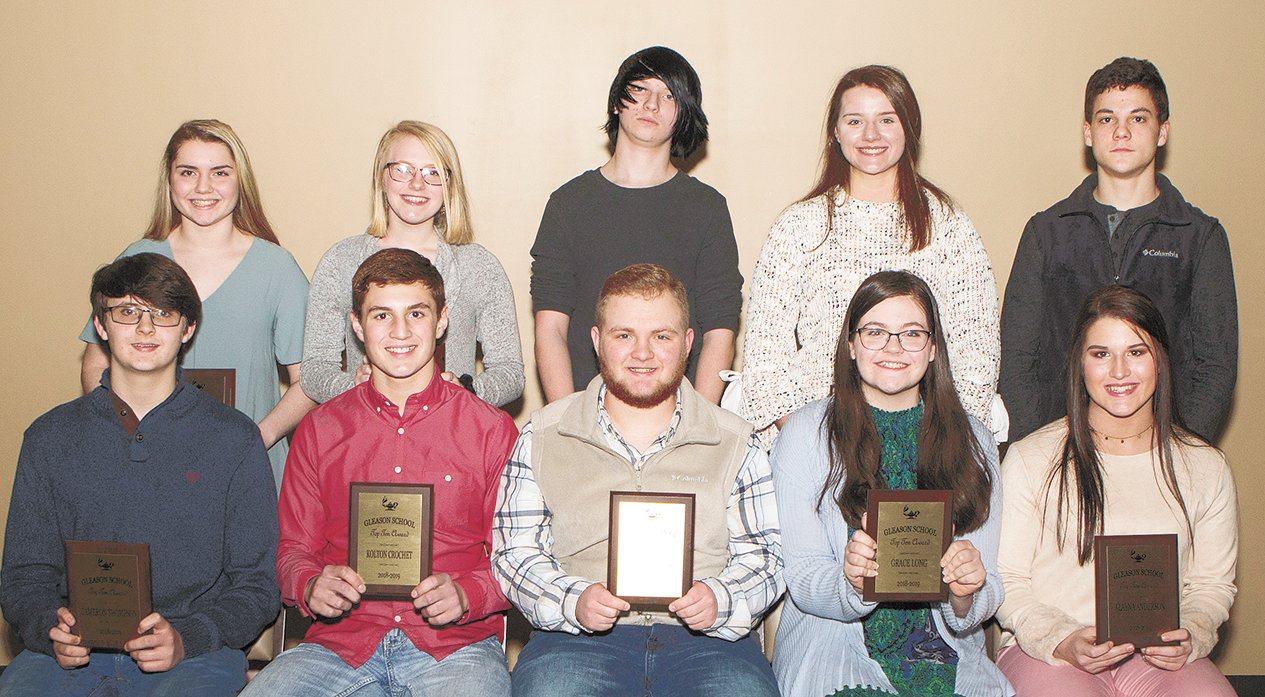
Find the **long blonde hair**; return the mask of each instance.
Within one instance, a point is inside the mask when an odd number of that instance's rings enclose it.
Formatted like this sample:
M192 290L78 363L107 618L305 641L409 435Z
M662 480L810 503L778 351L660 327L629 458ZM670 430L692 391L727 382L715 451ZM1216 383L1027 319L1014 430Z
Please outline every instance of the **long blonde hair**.
M165 240L180 221L180 214L172 200L170 180L171 169L179 149L184 143L195 140L200 142L224 144L232 154L238 177L238 198L232 221L236 229L275 244L280 243L264 213L258 186L246 151L239 137L229 125L215 119L201 119L184 122L171 136L164 152L156 192L154 210L144 238L155 240Z
M387 234L388 210L382 179L387 162L387 154L392 144L402 137L415 137L430 151L440 172L444 202L441 210L435 217L435 228L447 244L456 245L468 244L473 241L473 231L469 216L468 202L461 167L455 146L447 135L436 126L418 121L406 120L400 122L385 133L380 140L374 162L372 178L371 220L367 233L379 239Z

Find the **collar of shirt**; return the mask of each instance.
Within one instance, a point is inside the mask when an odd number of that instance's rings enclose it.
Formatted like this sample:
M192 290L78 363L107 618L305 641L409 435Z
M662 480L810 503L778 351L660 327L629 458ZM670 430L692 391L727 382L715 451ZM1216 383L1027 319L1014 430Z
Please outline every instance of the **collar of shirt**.
M115 413L118 417L122 427L130 439L133 436L140 422L131 408L125 401L114 392L110 392L110 395Z
M667 429L653 441L646 451L640 452L633 446L625 441L616 429L605 408L604 403L608 387L603 383L598 392L598 425L605 436L608 444L614 451L623 453L634 467L640 468L645 461L664 448L675 434L682 417L682 404L680 387L676 392L674 412Z
M110 368L106 367L99 381L99 385L104 388L109 399L110 409L119 420L121 426L129 439L134 437L140 424L140 419L136 416L135 411L111 388L110 379ZM149 411L151 413L156 412L177 398L181 393L184 386L183 371L178 368L176 385L171 394L159 404Z
M443 381L437 370L432 379L422 391L410 395L406 400L402 417L398 406L376 389L371 379L365 383L366 387L363 393L366 404L386 423L392 426L403 426L417 422L430 415L451 398L451 393L442 389L440 385Z

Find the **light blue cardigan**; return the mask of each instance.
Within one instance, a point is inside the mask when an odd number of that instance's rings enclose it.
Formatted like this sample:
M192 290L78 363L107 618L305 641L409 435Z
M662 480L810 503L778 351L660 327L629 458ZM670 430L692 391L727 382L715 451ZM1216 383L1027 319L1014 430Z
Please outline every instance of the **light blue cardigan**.
M823 697L846 687L866 686L896 693L881 667L869 657L865 646L862 621L877 605L863 601L843 575L843 554L847 541L847 526L831 497L827 497L818 513L817 500L829 469L827 441L821 422L829 400L815 400L794 413L778 437L771 456L782 536L788 597L777 632L773 665L783 697ZM995 443L989 431L972 418L971 425L986 455L993 482L989 519L983 526L958 538L969 540L980 552L988 575L966 618L958 618L947 601L934 606L932 614L938 632L959 656L955 692L966 697L1009 697L1015 693L1006 679L986 655L981 624L992 616L1003 600L1002 584L996 569L1001 517L1001 491Z

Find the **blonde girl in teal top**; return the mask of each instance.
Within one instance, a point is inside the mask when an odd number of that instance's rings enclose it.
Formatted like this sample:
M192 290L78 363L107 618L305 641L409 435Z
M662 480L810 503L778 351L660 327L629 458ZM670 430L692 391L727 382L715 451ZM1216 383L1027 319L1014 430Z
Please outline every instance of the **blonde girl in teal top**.
M255 178L245 148L232 128L217 120L196 120L183 123L170 138L162 159L154 213L143 239L129 246L120 256L152 251L174 259L190 275L203 302L203 320L181 365L185 368L233 368L236 372L236 407L258 423L278 487L287 452L285 439L313 404L298 385L308 281L291 255L281 247L264 214ZM90 322L79 337L87 343L83 357L81 379L85 393L95 388L109 360ZM284 367L290 387L282 397L277 366Z

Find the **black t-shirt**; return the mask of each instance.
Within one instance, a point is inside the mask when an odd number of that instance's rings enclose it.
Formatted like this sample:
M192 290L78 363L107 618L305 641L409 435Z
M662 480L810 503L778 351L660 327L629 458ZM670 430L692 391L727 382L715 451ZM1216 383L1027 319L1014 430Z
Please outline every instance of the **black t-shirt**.
M720 328L738 330L742 277L738 269L738 253L726 201L715 189L682 172L657 187L625 188L608 181L597 169L583 173L555 191L546 206L532 251L531 293L534 311L551 310L569 315L568 346L576 391L584 388L599 371L589 332L595 321L595 306L603 283L609 275L633 263L656 263L667 268L686 285L695 337L686 374L693 381L703 332Z

